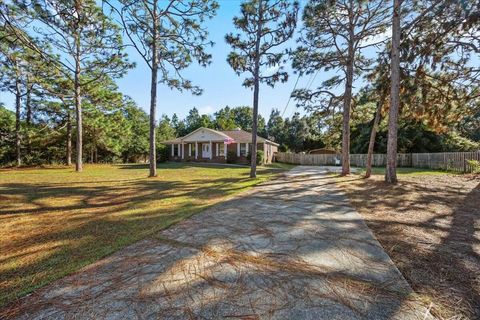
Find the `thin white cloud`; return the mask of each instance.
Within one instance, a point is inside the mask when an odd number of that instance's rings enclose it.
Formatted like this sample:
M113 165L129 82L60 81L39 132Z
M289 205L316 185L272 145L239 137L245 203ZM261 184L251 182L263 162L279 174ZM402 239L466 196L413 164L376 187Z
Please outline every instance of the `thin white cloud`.
M383 46L383 44L381 42L386 40L390 38L392 33L391 28L388 28L383 32L374 36L368 38L363 40L360 44L362 46L367 46L377 44L379 44L379 46Z
M211 114L215 111L214 107L210 105L205 105L207 106L199 107L198 111L199 109L199 114L203 115L204 114Z
M277 72L280 68L280 65L276 65L269 67L262 71L261 74L263 76L268 76L272 75Z

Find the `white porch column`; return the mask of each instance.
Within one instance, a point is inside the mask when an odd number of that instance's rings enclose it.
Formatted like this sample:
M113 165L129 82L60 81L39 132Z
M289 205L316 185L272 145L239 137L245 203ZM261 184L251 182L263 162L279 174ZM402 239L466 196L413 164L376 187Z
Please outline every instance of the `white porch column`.
M172 144L171 147L172 147L171 152L172 158L174 156L174 152L175 144Z
M227 144L228 143L224 142L224 155L226 161L227 159Z
M182 151L182 159L186 158L185 157L184 150L185 152L184 144L182 141L182 148L181 153Z
M212 159L213 152L212 147L212 142L210 139L209 144L209 148L210 152L209 153L210 159Z
M237 146L237 157L240 157L240 144L238 141Z
M249 143L246 143L246 155L250 154L249 153Z
M180 157L181 149L181 145L179 144L177 144L177 151L178 149L177 153L178 152L177 156Z
M217 158L219 155L219 143L215 143L216 155Z
M191 143L189 143L188 146L188 156L191 157Z
M198 157L198 143L199 142L195 141L195 159L199 158Z

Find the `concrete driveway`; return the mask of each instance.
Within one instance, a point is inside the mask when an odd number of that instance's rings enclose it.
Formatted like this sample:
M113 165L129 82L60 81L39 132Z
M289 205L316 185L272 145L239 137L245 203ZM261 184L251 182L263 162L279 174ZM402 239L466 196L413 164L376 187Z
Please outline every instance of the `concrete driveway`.
M356 211L349 205L348 201L325 170L319 167L296 167L282 178L265 183L232 200L222 203L148 239L141 241L110 256L23 299L16 307L15 317L22 319L423 319L426 313L424 308L415 302L410 288Z

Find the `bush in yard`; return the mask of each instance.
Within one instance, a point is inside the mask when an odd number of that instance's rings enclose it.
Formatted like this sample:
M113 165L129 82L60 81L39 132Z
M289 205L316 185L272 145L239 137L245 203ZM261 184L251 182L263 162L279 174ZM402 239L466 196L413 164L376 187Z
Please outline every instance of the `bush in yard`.
M264 163L264 151L262 150L257 150L256 159L256 160L257 165L260 165ZM248 161L250 164L251 160L251 154L250 152L247 156Z
M472 173L479 174L480 172L480 162L476 160L467 160L468 165L471 167L472 171Z
M227 156L227 163L232 164L238 163L237 162L238 158L236 152L232 151L228 151Z
M167 145L162 144L158 144L160 145L157 145L157 161L160 162L164 162L168 160L168 153L169 149Z

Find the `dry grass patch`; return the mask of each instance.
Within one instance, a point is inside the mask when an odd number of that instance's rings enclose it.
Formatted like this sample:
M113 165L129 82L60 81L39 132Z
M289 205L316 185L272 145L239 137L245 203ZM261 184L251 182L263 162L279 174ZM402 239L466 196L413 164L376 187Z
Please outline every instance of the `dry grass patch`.
M441 319L480 319L480 179L470 176L446 174L426 174L410 172L399 177L400 182L394 186L383 183L383 175L375 175L369 180L364 179L340 178L353 206L359 211L382 245L415 291L431 304L433 314Z
M255 180L249 179L249 167L206 166L183 164L164 164L159 167L158 178L147 178L147 167L140 165L87 165L83 173L76 173L70 168L51 168L12 170L0 170L0 221L2 228L0 235L0 307L32 291L118 250L188 217L204 209L277 174L280 170L259 169L259 178Z

